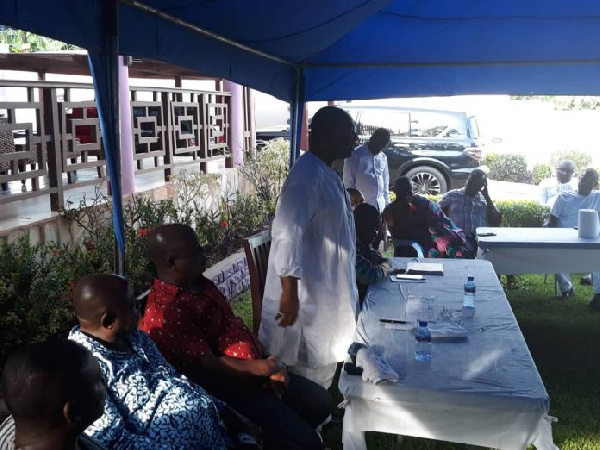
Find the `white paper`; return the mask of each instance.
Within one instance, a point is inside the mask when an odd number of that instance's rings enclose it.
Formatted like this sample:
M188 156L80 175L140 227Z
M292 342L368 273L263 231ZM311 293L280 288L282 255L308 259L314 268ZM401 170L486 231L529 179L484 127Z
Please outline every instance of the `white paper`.
M410 322L416 327L418 320L425 320L428 322L435 322L437 318L436 302L434 297L427 297L408 295L406 304L405 321Z
M425 282L426 278L422 275L416 275L396 274L391 274L390 277L391 281L400 282Z

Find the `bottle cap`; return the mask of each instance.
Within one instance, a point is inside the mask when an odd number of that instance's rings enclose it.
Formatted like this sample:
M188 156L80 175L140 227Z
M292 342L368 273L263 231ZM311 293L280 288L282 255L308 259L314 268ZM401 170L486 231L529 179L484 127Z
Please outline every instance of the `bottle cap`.
M428 322L425 320L418 320L418 326L422 327L426 327Z
M468 275L467 279L469 280L467 281L474 281L474 276L472 275Z

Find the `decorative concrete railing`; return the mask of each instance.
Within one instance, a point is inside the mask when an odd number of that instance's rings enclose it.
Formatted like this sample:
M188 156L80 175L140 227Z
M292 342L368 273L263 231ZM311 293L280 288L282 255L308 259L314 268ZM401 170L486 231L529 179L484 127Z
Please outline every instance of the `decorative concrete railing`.
M10 182L21 181L25 187L20 191L0 196L0 205L14 201L44 195L49 197L51 211L59 211L64 204L64 192L67 188L98 183L106 178L105 163L99 120L92 85L75 83L28 82L0 80L0 86L9 89L22 98L18 101L0 101L0 183L4 191ZM151 88L131 87L132 134L136 175L154 171L162 171L167 182L175 166L193 166L205 171L207 162L216 159L226 159L226 165L231 162L227 154L230 141L230 94L225 92L203 91L174 88ZM87 177L77 177L77 171L87 170ZM90 169L95 169L96 175L89 177Z

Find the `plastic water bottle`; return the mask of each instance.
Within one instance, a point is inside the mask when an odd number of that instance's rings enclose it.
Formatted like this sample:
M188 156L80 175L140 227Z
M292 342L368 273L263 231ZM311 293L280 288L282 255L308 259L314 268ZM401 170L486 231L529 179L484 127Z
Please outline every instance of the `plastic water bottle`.
M469 275L464 285L463 304L462 308L462 312L463 318L471 318L475 313L475 304L476 286L474 280L474 276Z
M431 361L431 348L432 344L431 342L432 338L431 336L431 332L427 326L427 321L419 320L418 323L418 327L415 333L415 359L418 361Z

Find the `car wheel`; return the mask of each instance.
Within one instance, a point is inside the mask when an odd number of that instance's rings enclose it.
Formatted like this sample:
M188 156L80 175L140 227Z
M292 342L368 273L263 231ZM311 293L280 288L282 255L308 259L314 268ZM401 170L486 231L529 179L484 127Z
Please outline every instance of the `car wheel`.
M416 167L407 172L406 176L410 179L413 184L413 193L421 195L438 195L446 193L447 189L447 183L442 173L436 169L429 167Z

